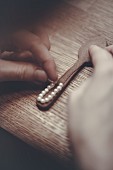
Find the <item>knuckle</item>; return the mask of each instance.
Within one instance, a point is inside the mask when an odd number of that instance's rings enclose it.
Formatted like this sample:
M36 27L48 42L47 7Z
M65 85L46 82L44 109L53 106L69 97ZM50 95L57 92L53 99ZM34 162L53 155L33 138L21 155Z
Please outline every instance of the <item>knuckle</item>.
M32 49L36 48L42 44L40 38L36 37L38 38L35 38L32 42L31 40L30 49L32 52Z
M18 67L17 65L16 73L17 79L20 80L24 80L26 76L26 66L24 65L19 65Z
M47 30L39 29L36 31L37 36L39 37L41 41L48 49L49 50L51 46L50 43L49 37L47 32L45 31Z
M45 65L49 64L47 65L51 64L49 63L54 64L54 60L53 57L49 57L45 59L42 64L44 65L47 64Z

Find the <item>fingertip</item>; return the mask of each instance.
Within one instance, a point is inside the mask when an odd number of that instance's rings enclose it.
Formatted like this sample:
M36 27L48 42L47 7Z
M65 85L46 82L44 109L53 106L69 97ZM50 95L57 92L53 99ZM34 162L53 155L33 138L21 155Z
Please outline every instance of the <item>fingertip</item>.
M54 81L55 83L58 79L58 75L59 74L55 73L52 75L50 80Z
M98 75L100 79L100 75L101 77L104 76L105 78L105 74L108 78L110 77L111 78L112 73L113 75L113 59L111 54L107 50L94 45L92 45L91 47L90 45L89 52L90 56L93 64L95 68L95 73L96 77Z
M89 48L89 52L91 56L96 52L99 50L103 49L102 48L96 45L91 45Z
M56 80L57 82L58 76L56 66L56 65L52 57L50 59L43 64L43 68L46 72L48 76L48 80L49 78L50 80L55 82Z
M95 45L91 45L89 49L89 54L91 58L91 60L94 66L98 66L97 65L101 66L102 64L106 64L107 61L107 63L111 62L112 57L110 53L106 50L102 48Z
M98 50L100 53L101 48L96 45L91 45L88 50L90 58L94 66L95 66L97 61L98 61L98 57L97 59L98 55Z
M49 75L49 79L55 82L58 80L58 76L56 68L56 67L55 63L54 65L51 65L51 70Z
M48 79L48 77L46 73L44 72L46 71L40 70L36 70L34 74L34 78L36 82L37 81L46 82Z
M51 68L52 72L49 72L48 77L50 81L55 82L58 80L58 76L57 72L53 69L53 71Z

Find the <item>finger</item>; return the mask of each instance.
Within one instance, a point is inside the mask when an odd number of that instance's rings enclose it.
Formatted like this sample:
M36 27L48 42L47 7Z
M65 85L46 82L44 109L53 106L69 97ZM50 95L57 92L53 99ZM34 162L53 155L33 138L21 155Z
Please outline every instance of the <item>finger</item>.
M69 106L68 109L69 107L69 112L72 113L74 112L75 114L75 109L78 103L80 103L80 101L85 91L86 93L87 89L87 86L89 89L89 86L92 80L92 76L91 78L89 78L77 89L72 92L69 97L69 103L68 101Z
M27 51L19 52L8 52L6 51L0 54L0 59L8 60L13 61L33 61L33 57L31 52Z
M9 56L12 56L14 52L11 52L5 51L1 53L0 54L0 59L4 59L7 60L11 57Z
M31 52L29 51L25 51L21 52L15 53L15 55L22 59L25 58L23 59L28 58L32 58L33 56Z
M20 61L23 62L21 61L25 62L36 63L36 61L31 52L27 51L19 52L8 52L6 51L0 54L0 59L11 61Z
M38 36L38 38L39 36L42 42L47 48L49 50L50 50L50 46L51 48L49 37L47 33L43 28L40 28L37 26L36 25L34 29L32 29L32 32Z
M110 52L113 56L113 45L109 45L111 46L106 47L106 51L107 49L109 53Z
M13 38L14 42L12 42L18 46L18 48L24 48L24 50L28 50L32 52L37 61L40 61L44 70L45 70L47 74L49 79L55 81L57 80L56 66L54 61L50 54L49 53L48 49L42 44L40 39L34 34L30 32L26 31L21 31L13 35Z
M10 55L10 60L17 61L22 61L27 62L36 63L36 61L31 52L29 51L22 51L24 52L20 52L14 53L11 57ZM38 63L37 62L37 64L38 64Z
M91 59L96 71L98 71L102 73L102 72L105 73L105 72L113 70L113 59L111 54L106 50L101 48L94 45L93 45L89 48L89 52Z
M37 66L30 63L20 62L15 62L0 60L0 80L1 82L6 81L39 81L43 82L47 81L47 77L46 73L42 70L39 70L39 68Z
M92 80L92 78L88 78L90 79L86 79L88 80L84 82L79 88L72 92L72 94L70 96L67 109L68 109L68 113L69 119L68 117L69 122L69 126L70 138L73 143L74 141L79 138L80 133L79 129L81 124L81 120L83 119L83 114L79 114L81 113L81 110L83 106L84 100L86 100L86 97L85 92L87 91L87 87L89 90L90 84L90 83Z

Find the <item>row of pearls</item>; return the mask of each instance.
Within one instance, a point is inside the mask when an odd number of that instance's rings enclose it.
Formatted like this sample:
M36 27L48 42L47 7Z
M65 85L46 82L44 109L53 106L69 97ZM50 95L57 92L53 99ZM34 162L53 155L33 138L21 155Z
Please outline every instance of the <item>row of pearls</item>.
M50 90L56 85L53 83L49 85L48 84L47 88L44 89L39 95L37 99L38 102L43 103L41 104L47 103L52 100L55 95L60 91L61 91L63 87L63 83L59 83L59 85L52 91L50 95L48 95L45 99L44 97L49 91Z

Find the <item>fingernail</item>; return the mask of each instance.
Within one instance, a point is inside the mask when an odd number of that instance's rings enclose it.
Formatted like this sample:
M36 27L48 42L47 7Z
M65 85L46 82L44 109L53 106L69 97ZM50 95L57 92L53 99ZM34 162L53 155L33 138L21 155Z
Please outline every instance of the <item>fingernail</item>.
M36 70L34 74L35 76L35 80L38 81L46 82L48 78L46 73L42 70Z
M48 79L49 82L52 83L53 83L53 80Z
M53 75L55 76L51 78L53 79L49 79L47 80L51 83L55 82L54 83L58 81L58 75L56 74L57 75Z
M49 79L48 80L49 83L54 83L55 85L58 81L58 79L54 81Z

